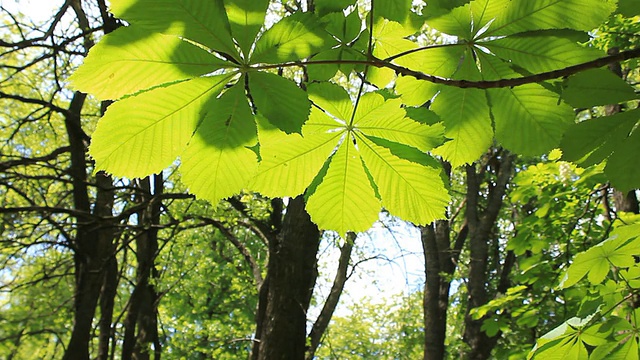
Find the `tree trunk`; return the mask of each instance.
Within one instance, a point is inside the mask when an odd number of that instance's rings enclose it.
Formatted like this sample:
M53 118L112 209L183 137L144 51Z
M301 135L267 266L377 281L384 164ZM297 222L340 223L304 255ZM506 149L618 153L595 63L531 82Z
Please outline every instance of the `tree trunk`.
M494 183L490 179L486 193L486 205L483 212L479 203L481 191L480 183L482 174L477 173L475 165L469 165L466 169L467 175L466 220L469 226L469 253L470 258L467 288L469 295L465 320L465 328L463 339L470 347L464 358L472 360L483 360L488 359L501 334L489 337L481 328L485 318L475 320L470 315L470 310L485 304L490 300L488 288L489 284L488 260L489 254L489 246L494 228L503 203L503 198L512 175L514 157L505 151L497 151L490 161L494 165L488 165L494 170L496 178Z
M111 220L103 220L111 217L114 203L114 195L111 177L101 172L96 173L96 194L95 203L91 207L87 177L87 155L86 151L89 139L82 128L81 115L86 95L75 91L65 118L65 125L69 142L71 163L69 173L72 178L74 209L87 213L86 217L75 219L78 223L75 238L73 242L75 274L74 319L71 337L62 360L88 360L90 355L89 347L92 334L93 319L105 280L105 273L114 259L115 246L114 241L116 234L114 225ZM81 5L81 0L70 1L81 29L89 34L89 23ZM116 28L115 18L103 18L105 34ZM86 53L93 45L93 40L87 34L84 45ZM99 354L104 351L104 343L101 343ZM105 299L105 306L108 306L109 299ZM98 3L104 5L104 0L99 0ZM107 328L102 323L101 330Z
M86 136L82 130L80 116L86 95L76 91L72 100L65 121L70 146L71 158L71 165L69 171L72 177L74 205L75 209L85 212L88 216L78 220L78 227L73 246L75 250L74 256L76 285L74 303L74 323L71 337L63 358L67 360L82 360L89 359L89 345L91 338L93 320L104 279L106 265L114 254L114 227L107 221L99 220L103 217L111 217L114 199L111 179L103 173L96 174L97 188L96 199L92 213L89 197L89 192L87 184L86 149L85 142Z
M345 286L348 277L347 273L353 247L357 236L354 232L349 232L344 244L340 249L340 254L337 271L329 294L318 317L315 322L309 334L310 346L307 351L306 360L312 360L333 315Z
M154 175L153 196L149 177L138 181L141 189L139 200L141 204L148 204L145 209L139 212L138 217L144 229L136 238L136 255L137 265L136 284L130 299L127 315L124 322L125 332L123 342L122 359L149 360L151 353L151 345L153 345L156 359L160 357L160 345L158 340L157 319L157 307L158 295L152 281L158 274L154 264L158 251L158 225L160 221L161 203L158 196L163 193L163 179L161 175Z
M259 320L257 326L260 331L255 338L259 343L257 357L254 352L254 358L261 360L287 360L304 359L306 348L306 317L317 275L317 253L320 241L320 233L316 225L311 220L304 208L304 198L300 196L289 200L281 232L269 245L269 260L267 268L267 275L262 287L259 309L265 313Z

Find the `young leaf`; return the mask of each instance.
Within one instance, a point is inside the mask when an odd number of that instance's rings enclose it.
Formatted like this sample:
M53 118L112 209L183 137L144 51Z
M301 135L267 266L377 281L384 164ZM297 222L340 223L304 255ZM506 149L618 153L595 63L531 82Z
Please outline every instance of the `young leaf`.
M269 0L224 0L224 5L229 22L232 34L243 53L245 59L249 57L249 52L256 36L264 23L265 17L269 4Z
M382 205L392 214L416 224L424 225L444 217L444 210L450 199L441 179L439 170L403 159L396 156L387 148L377 145L368 138L359 135L359 149L363 159L373 178L382 199Z
M90 50L89 54L84 63L69 79L76 89L93 94L100 100L109 99L117 99L123 96L161 84L183 80L206 74L231 64L223 61L206 51L176 37L153 33L135 26L128 26L116 30L106 36Z
M224 93L221 98L215 100L208 107L208 112L190 141L185 151L181 157L181 170L183 182L189 186L190 191L197 196L215 203L222 199L238 193L244 188L256 172L258 164L255 152L248 148L257 144L257 131L255 121L244 92L244 82L240 81Z
M329 131L337 128L340 124L331 119L327 119L317 108L313 108L309 119L303 128L302 135L298 134L287 135L268 123L263 119L259 121L260 128L259 133L261 159L256 177L252 181L251 188L269 197L296 196L303 193L305 189L311 182L322 167L324 163L334 150L340 138L343 133Z
M475 161L489 148L493 140L493 130L485 91L477 89L465 89L450 87L443 87L431 108L443 121L445 128L445 137L452 139L433 151L434 153L441 156L448 161L455 167Z
M380 208L380 202L376 197L359 154L349 134L347 136L331 159L328 170L315 192L309 197L306 207L313 221L321 228L334 230L344 236L348 231L359 232L368 230L377 219Z
M170 165L183 150L196 129L197 125L206 112L207 106L220 92L232 75L227 74L210 77L202 77L165 87L155 89L119 101L111 105L105 115L99 122L96 130L93 134L89 153L95 160L97 169L101 169L118 176L141 177L158 172Z
M495 130L496 138L508 149L523 155L538 155L546 152L558 146L564 132L573 120L574 115L572 108L563 103L558 103L557 95L537 84L530 84L511 88L489 89L491 108L495 123Z
M581 280L584 276L589 275L589 281L593 284L600 284L608 273L611 266L622 267L628 267L634 264L634 255L640 254L640 224L622 226L612 232L612 235L608 239L584 252L577 254L572 262L559 286L562 288L568 288Z
M616 9L616 0L538 0L536 1L509 1L506 9L499 14L484 36L492 36L507 35L535 30L554 29L572 29L586 31L592 30L605 20Z
M263 72L252 72L247 75L249 79L249 87L252 98L259 113L280 129L288 133L300 132L303 124L307 119L309 115L310 103L305 92L289 80L274 74Z
M213 50L227 55L239 60L238 54L231 36L230 27L222 0L201 1L181 0L112 0L110 10L118 17L123 19L132 24L148 29L151 33L158 32L169 35L173 35L186 38L201 44Z
M562 97L568 103L577 108L588 108L600 105L616 104L637 98L634 88L622 79L614 74L610 71L603 69L591 69L574 75L565 80L563 86Z
M506 37L481 44L502 59L512 63L532 73L539 73L564 68L581 63L593 60L604 55L601 51L591 48L581 46L574 41L560 36L555 36L550 32L536 32Z
M264 63L276 63L300 60L309 57L323 49L327 49L334 45L335 41L331 39L324 29L323 23L310 13L298 13L284 18L274 25L264 33L256 43L251 59L251 64Z

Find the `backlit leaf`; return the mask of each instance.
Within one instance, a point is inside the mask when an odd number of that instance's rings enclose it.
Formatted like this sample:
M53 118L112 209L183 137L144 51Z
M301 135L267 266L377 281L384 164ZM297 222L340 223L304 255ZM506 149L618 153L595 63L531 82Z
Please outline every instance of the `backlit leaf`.
M297 13L284 18L274 25L263 34L256 43L251 59L251 63L275 63L299 60L309 57L323 49L327 49L334 43L323 28L323 23L310 13Z
M390 150L379 145L359 135L359 147L362 157L374 180L382 199L382 205L392 214L417 224L426 224L444 217L444 209L449 201L449 197L440 177L440 170L402 159L392 154Z
M307 202L307 209L313 221L320 227L334 230L344 236L348 231L359 232L368 230L378 218L380 207L380 202L376 197L359 154L351 138L347 137L343 142L337 152L333 155L327 172L315 191L309 198Z
M341 136L339 132L327 132L341 125L324 115L318 109L314 108L308 121L303 128L302 135L298 134L287 135L272 126L261 121L261 126L259 135L260 143L260 151L262 159L259 165L257 177L252 181L251 189L270 197L295 196L303 193L306 187L310 184L329 156L334 150Z
M489 36L506 35L534 30L553 29L571 29L588 31L596 27L605 20L616 7L616 0L537 0L535 1L509 1L506 9L498 15L485 35Z
M603 69L591 69L572 76L567 79L563 85L562 97L568 103L577 108L587 108L599 105L617 104L626 101L634 99L638 97L635 92L633 87L610 71Z
M129 94L161 84L187 79L206 74L222 67L232 65L223 61L204 50L196 46L183 41L176 37L153 33L149 34L148 30L139 28L135 26L127 26L119 29L108 35L92 48L84 63L69 79L78 90L91 93L99 99L116 99Z
M306 93L289 80L274 74L263 72L251 72L248 76L251 95L258 112L280 129L288 133L300 132L302 125L308 117L310 106Z
M254 42L256 36L264 23L266 12L269 4L269 0L224 0L224 6L226 11L232 34L247 59L251 46Z
M90 152L96 163L96 167L118 176L141 177L158 172L170 165L183 150L196 129L197 125L206 112L207 106L220 92L229 79L231 75L218 75L218 76L198 78L167 87L159 88L119 101L110 106L104 117L100 121L96 130L93 134Z
M239 60L237 52L231 36L230 27L222 0L199 1L185 0L111 0L110 11L118 17L124 19L130 23L148 29L150 33L155 32L183 37L192 40L218 52L224 53Z
M255 121L245 95L242 81L225 92L221 98L215 100L208 108L208 112L190 141L187 148L181 157L181 170L183 181L195 195L215 203L222 199L238 193L246 186L248 182L255 174L258 164L255 152L248 148L255 145L257 141L257 131Z
M558 103L557 95L537 84L530 84L511 88L489 89L490 100L492 105L491 110L494 118L496 138L508 149L523 155L538 155L546 152L558 146L564 132L573 121L574 114L572 108L563 103Z

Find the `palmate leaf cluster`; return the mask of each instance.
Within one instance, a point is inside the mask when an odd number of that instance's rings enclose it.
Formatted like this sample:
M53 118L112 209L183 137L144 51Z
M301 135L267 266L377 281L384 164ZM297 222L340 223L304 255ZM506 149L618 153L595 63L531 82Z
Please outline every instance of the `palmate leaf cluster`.
M635 111L622 114L624 126L586 122L562 140L574 120L574 108L637 99L633 89L607 71L598 69L555 82L531 83L513 87L456 87L446 79L484 82L525 76L561 69L605 56L604 52L580 45L588 32L603 22L619 8L629 10L628 1L520 0L431 1L418 13L411 10L412 1L372 0L373 8L362 9L355 1L317 0L313 12L300 8L266 28L276 15L268 11L271 1L227 0L206 1L184 0L112 0L111 11L128 24L99 41L71 80L75 87L103 99L115 100L92 136L91 154L98 168L119 176L138 177L161 171L179 158L183 179L193 193L214 202L244 190L257 191L272 198L305 194L308 212L320 227L344 232L366 230L374 222L381 207L406 220L422 225L442 217L449 199L436 155L456 166L474 161L494 143L523 155L539 155L561 145L574 161L590 154L595 163L609 158L611 169L628 160L627 171L639 161L624 154L639 147L634 125L639 120ZM456 40L450 43L424 47L419 40L424 24ZM622 174L614 169L607 172L623 188L637 187L634 172ZM571 136L595 136L604 142L598 148L585 146ZM367 81L352 89L338 85L338 77ZM445 79L438 84L415 78L415 73ZM607 86L591 87L594 80ZM612 134L601 139L602 130Z
M609 238L585 251L578 253L574 258L572 263L566 270L559 287L564 289L576 286L583 279L588 280L588 294L583 300L578 314L538 339L535 347L528 357L534 359L638 359L640 354L638 344L640 340L640 310L629 305L629 300L640 291L640 268L634 258L640 251L640 223L637 216L625 219L629 224L619 223ZM618 280L613 280L611 274Z

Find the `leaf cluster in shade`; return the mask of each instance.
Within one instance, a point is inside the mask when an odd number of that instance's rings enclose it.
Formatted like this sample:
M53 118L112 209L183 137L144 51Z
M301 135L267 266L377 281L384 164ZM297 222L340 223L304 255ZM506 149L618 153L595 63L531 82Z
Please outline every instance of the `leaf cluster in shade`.
M537 156L561 145L572 161L589 155L593 162L609 159L607 174L621 188L638 187L637 160L624 155L640 151L635 126L639 117L632 111L620 115L624 124L585 122L574 126L574 107L593 106L637 99L631 87L605 70L597 69L572 76L563 81L490 89L463 88L433 84L390 69L392 65L448 79L478 81L511 78L565 68L604 56L600 51L580 45L577 41L617 10L617 1L541 0L537 1L479 0L451 3L432 1L419 15L411 10L411 1L376 0L373 9L361 12L355 1L317 0L315 14L298 10L267 28L269 1L229 0L112 0L111 11L129 24L100 40L71 80L75 87L103 99L116 100L99 123L90 150L98 168L120 176L139 177L163 170L179 159L184 181L196 195L214 202L245 190L258 191L270 197L305 195L312 219L322 228L344 232L367 230L377 218L380 208L414 223L425 224L444 216L448 196L434 154L456 166L474 162L494 143L520 154ZM349 76L356 71L378 89L389 88L393 93L361 91L352 98L332 80L339 73ZM412 40L423 24L457 39L451 44L422 47ZM575 136L599 136L603 131L609 134L596 148L583 146ZM597 80L603 87L590 86Z

